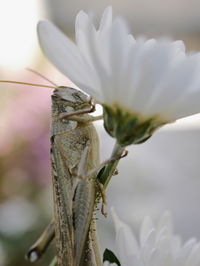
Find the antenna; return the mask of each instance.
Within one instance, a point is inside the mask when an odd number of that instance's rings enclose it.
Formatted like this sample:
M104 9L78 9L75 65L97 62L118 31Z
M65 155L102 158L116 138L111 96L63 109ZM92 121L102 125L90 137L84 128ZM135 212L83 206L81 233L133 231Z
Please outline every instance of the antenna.
M27 68L25 69L41 77L56 87L58 87L58 85L57 85L46 77L40 73L30 68Z
M14 81L4 80L0 80L0 83L11 83L9 84L13 83L13 84L28 85L38 87L53 88L53 89L57 88L57 86L53 86L45 85L37 84L24 82Z

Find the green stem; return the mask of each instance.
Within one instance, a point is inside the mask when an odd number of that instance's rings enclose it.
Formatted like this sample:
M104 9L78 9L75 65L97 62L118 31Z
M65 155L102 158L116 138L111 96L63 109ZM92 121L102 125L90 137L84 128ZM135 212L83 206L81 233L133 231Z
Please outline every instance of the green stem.
M109 164L104 168L103 172L100 176L99 180L104 186L104 188L106 188L119 162L119 160L117 160ZM125 149L126 148L121 146L116 142L112 153L111 158L117 158L121 156L122 156L123 153Z

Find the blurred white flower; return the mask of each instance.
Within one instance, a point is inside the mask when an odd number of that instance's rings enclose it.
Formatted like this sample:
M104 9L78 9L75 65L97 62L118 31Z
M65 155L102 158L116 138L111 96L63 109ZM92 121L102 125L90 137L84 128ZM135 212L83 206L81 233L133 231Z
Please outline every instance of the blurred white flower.
M38 219L39 218L39 214L36 207L34 205L20 197L18 197L4 203L0 204L0 234L5 234L9 236L20 234L24 233L30 229Z
M141 140L141 133L127 144L138 143L147 138L159 127L180 118L200 112L200 54L196 54L186 55L183 41L155 40L135 39L128 31L124 21L118 18L112 19L112 7L107 7L104 12L101 19L99 28L97 30L92 20L87 14L82 11L77 15L75 27L76 35L76 44L74 43L53 25L51 22L45 21L40 22L38 26L38 33L41 46L47 56L57 68L73 81L76 85L92 96L104 106L104 119L105 127L110 135L118 138L119 143L124 142L127 136L132 134L131 129L138 130L138 125L144 124L141 130L144 135ZM124 139L120 139L118 136L122 134L119 124L128 131ZM129 125L122 123L127 116L129 120ZM111 120L110 117L115 117L115 121Z
M173 234L173 227L170 212L165 212L158 222L156 227L150 217L146 217L143 221L140 232L139 242L128 225L121 221L114 211L112 209L112 215L114 220L116 235L116 242L118 253L118 258L122 266L200 266L200 243L197 243L195 239L191 239L184 244L181 243L181 238L178 236ZM106 261L105 265L109 265Z

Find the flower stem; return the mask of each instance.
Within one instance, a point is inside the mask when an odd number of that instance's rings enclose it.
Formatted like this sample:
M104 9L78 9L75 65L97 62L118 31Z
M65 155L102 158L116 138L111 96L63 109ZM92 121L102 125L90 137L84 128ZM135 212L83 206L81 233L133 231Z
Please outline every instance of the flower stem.
M104 186L104 188L106 188L119 162L119 160L115 160L114 162L110 163L106 166L105 167L102 174L100 175L99 180ZM115 158L119 158L123 153L125 149L125 147L123 147L116 142L112 152L111 158L113 159Z

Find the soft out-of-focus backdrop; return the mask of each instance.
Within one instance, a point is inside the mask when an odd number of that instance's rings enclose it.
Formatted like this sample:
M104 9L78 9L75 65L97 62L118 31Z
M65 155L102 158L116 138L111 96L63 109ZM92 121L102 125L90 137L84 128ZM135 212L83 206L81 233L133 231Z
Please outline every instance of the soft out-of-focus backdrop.
M24 258L24 253L38 236L50 219L52 214L52 204L49 150L50 101L51 89L39 88L25 86L1 84L0 111L0 228L0 266L31 265ZM158 36L168 36L174 39L184 39L188 51L200 51L200 2L196 0L126 0L100 1L84 0L80 1L50 0L8 0L0 2L0 32L1 36L0 51L0 79L24 81L45 84L49 83L25 68L32 68L43 74L59 85L70 85L70 81L56 70L43 56L37 43L36 26L38 20L46 18L52 19L59 27L73 38L75 14L82 9L99 16L107 5L112 5L115 14L123 16L127 21L133 34L137 35ZM119 167L119 175L114 177L107 191L108 204L107 212L110 206L114 206L118 214L133 227L136 233L141 220L146 214L150 214L155 220L166 209L171 210L175 223L175 231L185 239L195 236L200 240L200 213L199 209L200 193L200 168L199 164L200 152L200 118L196 116L168 126L159 131L145 144L129 147L129 156L121 161ZM99 214L99 228L102 247L114 249L114 233L110 216L106 219ZM100 134L102 160L109 157L114 142L104 131L101 123L95 123ZM51 249L37 265L46 266L54 254L52 245Z

